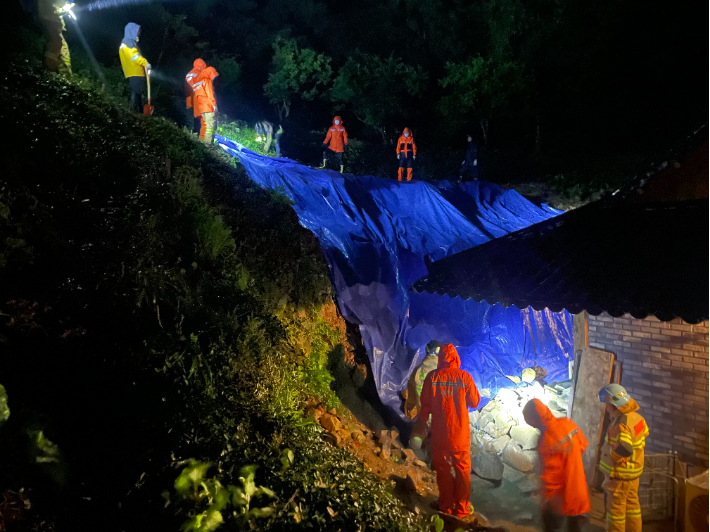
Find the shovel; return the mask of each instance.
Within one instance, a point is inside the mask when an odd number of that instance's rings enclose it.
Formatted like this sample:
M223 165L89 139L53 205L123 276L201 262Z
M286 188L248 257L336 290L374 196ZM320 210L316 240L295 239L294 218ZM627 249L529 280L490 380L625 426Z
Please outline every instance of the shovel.
M144 105L143 114L149 116L150 116L154 113L154 108L151 104L151 95L150 76L149 74L146 75L147 83L148 102Z

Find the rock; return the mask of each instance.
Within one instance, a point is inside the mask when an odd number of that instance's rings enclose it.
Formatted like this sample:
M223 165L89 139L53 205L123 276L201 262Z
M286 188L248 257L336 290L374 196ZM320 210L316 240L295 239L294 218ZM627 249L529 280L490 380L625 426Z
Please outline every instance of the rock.
M319 422L324 429L330 433L333 434L338 430L342 428L342 426L338 418L329 413L325 413L320 417Z
M358 430L351 432L351 437L353 441L359 445L360 445L364 444L367 440L367 439L363 432L362 432Z
M478 411L474 410L470 411L468 415L469 419L469 425L472 426L476 426L476 423L479 417L480 417L480 413Z
M536 375L536 371L532 368L525 368L522 373L522 381L527 383L531 383L535 381Z
M491 396L489 388L484 388L479 390L480 395L483 397L489 398Z
M341 428L334 432L337 439L336 445L341 446L345 445L349 441L351 437L350 432L346 429Z
M498 404L496 400L492 400L494 401L489 401L487 405L481 409L481 413L488 413L498 408Z
M423 488L423 484L421 472L413 469L408 469L406 477L406 483L405 485L408 491L413 492L420 493Z
M397 439L399 435L399 432L395 429L390 429L389 431L389 435L390 437L393 441Z
M492 453L497 454L493 445L493 439L489 436L486 434L479 440L481 443L481 450Z
M521 379L517 376L513 376L507 375L505 376L512 381L514 383L519 383Z
M389 460L391 455L391 447L389 441L385 441L382 445L379 455L380 457L384 459Z
M417 458L413 450L411 449L406 448L402 450L402 452L405 457L405 461L408 463L413 463Z
M510 424L512 419L510 415L506 411L502 410L498 410L494 415L494 420L497 425L503 425Z
M511 439L511 437L507 435L504 435L492 441L493 447L496 453L500 454Z
M522 454L526 456L530 461L532 465L533 469L537 469L539 465L539 456L536 450L525 450Z
M335 408L333 408L329 410L328 413L333 416L337 416L337 412Z
M495 453L481 452L471 460L472 467L472 471L476 473L479 477L489 480L497 481L502 479L503 475L503 463L499 457Z
M428 468L427 464L424 462L418 459L417 459L413 461L414 465L416 465L423 468Z
M515 442L520 445L523 450L527 450L536 448L540 434L539 430L527 425L525 426L516 426L511 428L510 435Z
M503 478L507 480L512 483L516 483L522 479L526 477L526 474L504 463Z
M517 481L516 486L523 494L531 493L540 489L539 481L537 475L527 475L518 482Z
M495 423L490 423L486 426L485 430L493 439L497 439L507 434L510 430L512 426L511 424L506 424L502 425Z
M476 423L476 428L479 430L484 430L487 425L492 422L494 422L494 418L492 414L488 412L486 413L485 413L479 417Z
M533 464L531 459L525 455L521 448L514 441L510 441L505 447L501 455L502 460L507 464L525 473L533 472Z

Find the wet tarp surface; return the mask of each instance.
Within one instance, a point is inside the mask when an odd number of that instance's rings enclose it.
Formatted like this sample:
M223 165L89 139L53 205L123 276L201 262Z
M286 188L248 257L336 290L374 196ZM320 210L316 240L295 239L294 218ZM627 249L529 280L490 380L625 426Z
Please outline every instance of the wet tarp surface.
M292 199L301 224L318 237L330 271L340 309L346 320L358 324L369 356L379 394L385 404L400 412L402 403L398 392L404 388L411 372L424 355L424 347L432 338L455 345L461 357L462 367L472 375L484 398L493 397L499 388L514 386L504 375L520 375L524 368L537 365L547 369L547 382L568 378L568 362L573 356L572 317L566 312L556 313L496 305L427 293L409 293L411 283L427 274L424 257L435 261L556 215L560 212L546 206L537 206L515 192L481 181L452 184L448 181L404 183L370 176L342 175L334 171L313 169L288 159L261 156L224 137L217 136L217 142L230 155L238 157L252 180L264 187L280 190Z

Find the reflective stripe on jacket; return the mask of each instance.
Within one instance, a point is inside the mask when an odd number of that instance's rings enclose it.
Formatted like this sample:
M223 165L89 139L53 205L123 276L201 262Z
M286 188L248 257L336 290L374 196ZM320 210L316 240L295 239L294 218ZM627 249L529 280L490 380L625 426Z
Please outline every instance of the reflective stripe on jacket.
M185 80L185 88L186 104L186 108L192 108L194 104L194 96L192 88L192 84L197 76L206 68L206 64L203 60L198 58L193 63L193 69L186 75Z
M119 55L125 78L138 76L145 77L145 73L144 66L148 64L148 62L141 54L137 47L131 48L122 43L119 49Z
M643 473L645 440L649 433L645 419L636 411L640 408L633 398L627 404L617 408L621 414L611 421L604 441L600 463L600 470L606 475L612 478L622 480L632 480L638 478Z

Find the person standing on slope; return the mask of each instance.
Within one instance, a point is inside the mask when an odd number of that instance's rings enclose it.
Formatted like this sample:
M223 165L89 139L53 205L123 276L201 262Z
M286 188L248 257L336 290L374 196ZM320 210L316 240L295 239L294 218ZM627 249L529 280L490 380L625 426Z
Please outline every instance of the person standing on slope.
M137 24L131 22L126 25L124 32L124 36L119 51L119 55L125 78L128 80L131 96L130 97L130 109L138 113L143 113L142 92L145 86L146 75L150 75L151 69L151 65L141 54L137 45L141 31L141 27Z
M63 34L67 30L63 16L66 11L63 6L67 5L67 0L39 0L38 5L38 12L40 20L48 38L45 54L44 64L50 71L59 73L68 76L72 75L70 55L68 45Z
M328 131L325 139L323 142L323 166L320 168L325 168L327 163L327 157L329 152L336 156L340 167L340 173L343 173L344 168L343 159L344 148L348 143L348 137L347 132L343 125L342 120L340 116L335 116L332 125Z
M212 145L214 139L215 123L216 119L215 115L217 107L213 86L213 80L219 75L214 67L206 67L196 78L192 85L192 89L195 97L195 107L196 111L201 117L201 126L199 138L207 145Z
M195 78L201 74L207 66L205 62L200 57L194 61L192 70L186 75L185 80L186 109L192 109L190 113L192 122L190 128L191 132L195 130L194 119L202 117L197 113L197 108L195 104L195 98L192 85L195 81Z
M538 453L542 470L540 477L541 482L540 505L544 532L557 532L566 520L566 532L581 532L586 519L584 514L591 510L589 495L584 470L582 455L588 445L588 441L576 423L567 417L556 418L547 406L537 399L533 399L526 404L523 410L523 415L527 424L541 431L538 443Z
M416 158L417 149L410 129L405 127L402 134L398 139L396 152L399 163L398 176L398 181L403 181L404 169L406 166L407 174L406 181L411 181L413 170L413 162Z
M478 148L471 135L467 135L468 144L465 158L459 171L458 178L459 183L463 181L464 174L468 172L472 180L478 180Z
M420 398L424 381L428 373L436 369L438 365L438 354L442 344L433 338L425 347L425 356L418 366L414 370L410 376L404 396L405 400L405 404L404 408L406 416L411 419L415 419L421 409L421 403Z
M417 420L420 425L426 423L431 415L432 455L439 491L439 510L459 518L465 517L473 513L473 507L469 502L471 486L470 434L468 408L476 408L480 401L480 395L470 374L460 368L460 357L452 344L447 343L440 348L437 369L428 374L424 382L420 399L421 403L421 411Z

